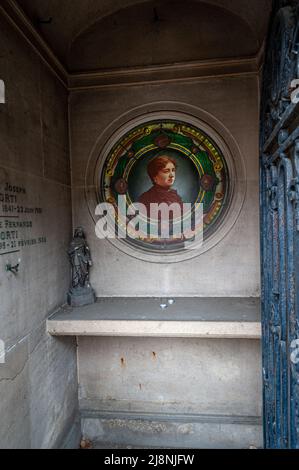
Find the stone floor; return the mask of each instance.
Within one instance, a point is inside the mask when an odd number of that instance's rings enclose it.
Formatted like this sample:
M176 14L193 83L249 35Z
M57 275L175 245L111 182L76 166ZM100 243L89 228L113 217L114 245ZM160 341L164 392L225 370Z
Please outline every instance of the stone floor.
M164 449L166 448L152 447L147 446L143 447L130 445L126 446L117 445L114 443L106 443L98 441L91 442L91 441L86 440L82 440L80 446L81 449Z
M117 449L160 449L167 450L165 449L176 450L180 450L178 449L162 447L155 447L145 446L143 447L130 445L126 446L117 445L114 443L106 443L98 441L91 442L91 441L86 440L82 440L81 443L80 448L83 449ZM254 446L251 446L247 449L253 449L251 450L258 449L258 448Z

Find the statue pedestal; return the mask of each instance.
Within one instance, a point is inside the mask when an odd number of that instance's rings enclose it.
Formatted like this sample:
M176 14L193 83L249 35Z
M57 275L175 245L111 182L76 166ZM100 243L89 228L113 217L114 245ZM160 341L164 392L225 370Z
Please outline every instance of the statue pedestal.
M84 287L71 288L68 293L67 296L67 302L70 306L75 307L80 307L91 304L95 303L96 299L95 293L91 286L82 288Z

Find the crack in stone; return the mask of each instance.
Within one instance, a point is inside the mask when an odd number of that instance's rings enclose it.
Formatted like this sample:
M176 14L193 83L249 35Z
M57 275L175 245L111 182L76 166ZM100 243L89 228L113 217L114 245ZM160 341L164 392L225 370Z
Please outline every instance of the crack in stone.
M0 379L0 382L10 381L14 381L24 370L27 363L28 363L29 357L30 356L28 356L21 370L17 372L15 376L10 378L4 378Z

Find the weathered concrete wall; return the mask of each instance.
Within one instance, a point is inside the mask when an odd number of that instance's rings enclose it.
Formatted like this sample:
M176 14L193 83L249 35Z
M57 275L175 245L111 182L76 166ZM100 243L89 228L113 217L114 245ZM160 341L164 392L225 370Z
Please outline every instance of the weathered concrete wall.
M89 338L79 337L80 402L82 421L82 432L85 437L103 445L113 442L118 445L203 448L247 448L251 445L262 448L261 404L262 395L260 361L260 344L259 340L223 339L124 338Z
M245 416L260 416L261 408L261 377L259 365L260 344L258 340L220 339L203 339L145 338L89 338L79 337L80 398L81 408L85 410L100 410L126 412L141 412L185 413Z
M47 335L44 322L49 314L64 302L69 283L69 270L66 251L71 235L71 200L68 137L67 102L67 91L49 71L22 37L1 16L0 21L0 78L4 80L6 88L6 103L0 106L0 337L5 347L5 362L0 364L0 448L46 448L59 446L74 423L77 412L76 346L74 339L58 340ZM6 263L14 265L21 259L18 275L5 271Z
M258 215L258 77L233 77L208 79L190 83L172 83L125 87L72 93L70 99L73 189L74 223L85 228L92 252L94 263L91 280L98 296L156 296L163 295L186 296L243 296L247 297L259 295L259 240ZM103 130L122 114L142 105L162 101L185 103L195 106L213 115L227 130L230 135L235 139L245 163L246 176L247 192L244 204L238 220L231 231L218 245L195 259L172 265L161 264L157 265L132 258L116 249L108 241L96 239L94 228L94 224L88 210L85 195L85 177L88 160L95 144Z

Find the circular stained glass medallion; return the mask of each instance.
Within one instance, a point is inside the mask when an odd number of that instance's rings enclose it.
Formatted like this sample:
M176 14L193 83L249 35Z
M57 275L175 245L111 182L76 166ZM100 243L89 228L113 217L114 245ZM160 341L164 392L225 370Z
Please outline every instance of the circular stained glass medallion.
M124 242L130 244L136 248L153 252L178 252L185 249L185 234L182 229L184 223L180 217L172 214L170 235L166 238L162 229L163 223L158 213L149 211L152 203L169 205L176 202L181 208L189 209L182 212L185 219L192 216L200 204L203 210L203 221L199 227L192 225L192 234L199 230L203 231L203 243L217 229L226 211L229 192L229 172L224 156L211 137L200 129L186 122L164 119L147 122L132 129L119 138L108 153L98 180L98 193L100 201L112 204L117 215L117 226ZM147 210L139 213L139 223L134 225L132 221L134 211L124 212L124 199L126 208L138 207L137 203L142 203ZM178 230L182 235L178 236Z

